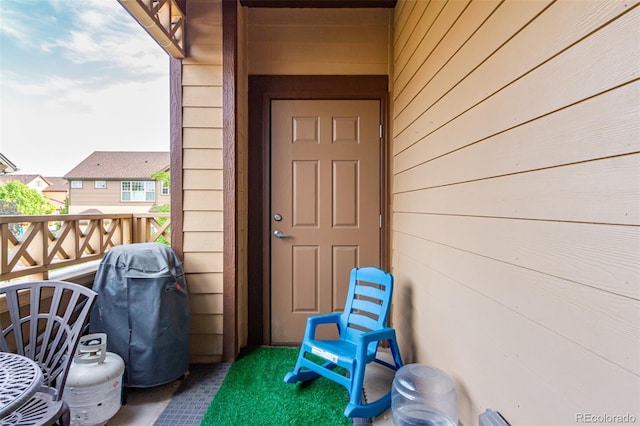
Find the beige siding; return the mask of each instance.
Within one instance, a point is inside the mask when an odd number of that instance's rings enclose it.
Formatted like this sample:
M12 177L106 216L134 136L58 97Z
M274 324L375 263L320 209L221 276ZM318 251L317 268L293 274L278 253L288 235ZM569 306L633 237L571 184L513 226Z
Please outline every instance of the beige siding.
M406 360L432 364L450 372L457 385L461 423L477 424L478 414L489 408L500 411L511 424L575 424L579 413L638 416L640 409L640 136L639 124L640 10L636 2L552 1L398 1L394 18L392 93L393 175L393 271L397 280L394 319Z
M121 185L120 181L107 181L107 188L97 189L94 186L94 181L83 181L83 188L70 188L70 206L77 207L82 206L86 208L99 205L104 206L113 206L121 204Z
M183 83L183 170L184 266L190 290L191 312L192 316L190 356L192 362L210 362L220 360L222 355L222 239L222 5L221 1L190 0L188 4L187 35L187 58L182 61Z
M95 188L95 182L91 180L85 180L82 188L69 188L69 213L73 214L80 213L89 209L97 209L106 214L119 213L147 213L155 205L162 205L170 202L170 196L161 196L161 183L156 184L155 202L121 202L121 181L117 180L106 180L107 188Z
M386 9L294 9L248 8L248 74L306 74L327 75L342 74L385 75L389 73L389 40L390 12Z

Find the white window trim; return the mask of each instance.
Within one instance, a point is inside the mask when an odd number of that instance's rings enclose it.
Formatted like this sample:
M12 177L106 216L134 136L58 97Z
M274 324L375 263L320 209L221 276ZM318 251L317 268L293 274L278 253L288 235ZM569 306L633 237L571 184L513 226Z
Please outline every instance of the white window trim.
M124 203L136 202L147 203L151 203L155 202L155 181L121 181L121 187L120 191L121 197L120 201ZM132 188L138 184L142 184L144 190L124 190L124 186L129 183L129 188ZM138 194L143 194L143 199L125 199L124 194L129 193L129 198L135 198L131 195ZM152 194L152 199L150 200L147 199L147 194Z
M165 196L170 195L170 186L168 183L166 184L163 182L161 182L161 195Z
M94 181L94 188L97 189L105 189L107 188L107 184L106 180L98 180ZM99 185L99 183L101 183L104 185Z
M82 189L83 187L83 181L81 180L71 180L70 183L70 188L75 189Z

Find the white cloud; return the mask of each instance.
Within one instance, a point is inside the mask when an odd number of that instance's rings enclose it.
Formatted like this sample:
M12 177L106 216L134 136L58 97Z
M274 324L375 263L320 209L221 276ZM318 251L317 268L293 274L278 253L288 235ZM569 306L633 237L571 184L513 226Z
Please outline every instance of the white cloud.
M110 16L102 13L96 10L89 10L79 14L79 21L81 24L90 26L96 28L106 25L110 21Z
M67 93L78 86L77 82L71 79L60 77L51 77L36 81L22 78L14 73L9 73L9 75L5 75L6 80L5 87L14 91L19 95L30 96L41 96L58 98L61 94Z
M93 1L89 0L78 3L73 3L73 7L69 7L65 12L71 14L72 25L67 29L48 41L41 44L41 49L46 52L58 52L71 62L81 64L102 64L111 68L121 68L123 72L136 75L142 75L150 73L158 74L158 67L168 67L167 55L143 30L116 1Z
M69 38L66 42L59 42L58 46L65 49L65 56L74 61L80 63L94 61L101 61L105 59L105 55L102 53L105 46L101 46L95 39L91 33L72 31Z
M32 44L29 27L21 18L21 16L19 12L13 8L13 3L5 0L6 1L0 1L0 32L12 39L23 45L28 45Z

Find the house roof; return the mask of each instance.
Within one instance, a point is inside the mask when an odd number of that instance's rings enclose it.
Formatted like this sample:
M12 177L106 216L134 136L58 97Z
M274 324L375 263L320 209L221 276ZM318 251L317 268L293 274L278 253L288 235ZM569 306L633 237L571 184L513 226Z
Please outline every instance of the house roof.
M120 179L124 178L137 179L150 179L152 173L167 169L170 164L170 156L169 152L142 152L120 151L95 151L65 175L64 179Z
M98 209L94 208L90 208L90 209L85 210L79 213L82 214L103 214L103 212Z
M0 154L0 174L8 173L12 173L18 170L17 166L13 163L1 153Z
M68 181L61 177L45 177L43 178L51 184L45 188L43 192L68 192Z
M46 178L40 175L36 174L9 174L7 175L0 175L0 183L5 183L13 181L18 181L26 185L27 185L36 179L39 178L43 179L48 185L52 183Z

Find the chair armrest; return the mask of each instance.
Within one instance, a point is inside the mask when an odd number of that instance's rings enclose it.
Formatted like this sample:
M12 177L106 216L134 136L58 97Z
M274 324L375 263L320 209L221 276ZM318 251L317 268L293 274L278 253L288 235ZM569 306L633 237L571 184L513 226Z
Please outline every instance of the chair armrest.
M366 332L360 335L357 345L357 351L361 357L365 358L367 351L367 347L373 342L379 342L384 340L395 339L395 329L386 327L382 329Z
M339 323L341 315L340 313L333 313L329 314L326 314L308 317L307 322L307 326L305 331L305 335L304 339L314 339L315 334L315 330L318 325L327 324L335 324L339 327Z
M380 341L390 339L395 337L395 329L391 328L384 328L377 330L371 331L364 333L359 336L360 341L359 344L363 344L365 347L369 343L376 341Z

